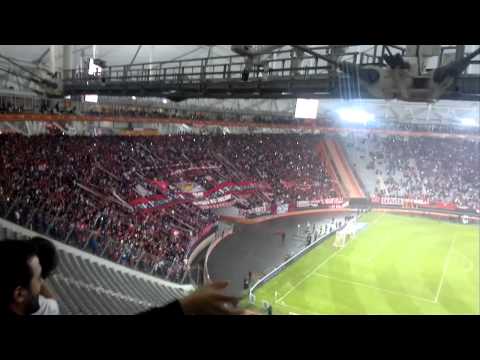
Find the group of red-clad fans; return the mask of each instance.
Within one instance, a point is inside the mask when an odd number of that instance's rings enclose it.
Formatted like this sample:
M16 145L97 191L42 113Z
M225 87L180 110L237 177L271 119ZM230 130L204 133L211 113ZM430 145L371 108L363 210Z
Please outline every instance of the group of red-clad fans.
M213 211L197 207L178 184L196 184L206 192L224 182L252 182L263 185L242 197L248 207L270 202L291 202L313 196L329 197L336 194L315 148L320 137L291 135L211 135L207 136L179 135L148 137L129 137L109 136L95 137L46 135L27 137L19 135L5 134L0 136L0 169L0 215L22 224L120 263L164 276L175 281L181 281L186 259L191 245L219 220ZM156 196L162 201L161 206L151 202L148 209L134 206L135 201Z
M217 189L223 183L251 183L259 185L241 195L232 194L237 206L244 209L273 204L294 204L298 201L340 197L325 168L317 146L322 137L314 135L281 134L271 135L171 135L146 137L41 135L28 137L4 133L0 138L0 215L115 261L177 281L184 277L185 261L193 244L208 234L205 229L213 231L218 218L214 211L196 206L193 191L222 197L224 192L210 194L208 190ZM371 150L364 165L374 169L383 180L370 195L421 199L454 203L459 207L480 209L479 143L470 140L388 136L382 137L370 134L361 144ZM184 184L190 184L190 191L185 190Z

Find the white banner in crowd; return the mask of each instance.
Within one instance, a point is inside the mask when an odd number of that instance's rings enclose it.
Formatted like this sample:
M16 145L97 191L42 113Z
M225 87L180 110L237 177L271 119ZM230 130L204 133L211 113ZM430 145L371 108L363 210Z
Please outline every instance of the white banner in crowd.
M266 205L264 204L265 205L254 208L245 210L241 210L240 213L242 216L253 215L259 215L268 214L269 212Z
M231 200L232 196L231 194L228 194L220 197L202 200L198 201L194 201L193 204L197 206L205 206L214 205L226 202L230 200Z
M297 201L296 206L298 208L319 207L317 206L324 205L341 205L345 204L343 198L328 198L326 199L306 200L301 201Z
M276 209L277 214L283 214L288 212L289 206L288 204L283 204L281 205L277 205L277 211Z
M427 200L419 199L408 199L389 197L383 197L379 198L372 198L372 202L375 203L379 203L383 205L390 205L403 206L404 204L423 205L429 205L429 203Z

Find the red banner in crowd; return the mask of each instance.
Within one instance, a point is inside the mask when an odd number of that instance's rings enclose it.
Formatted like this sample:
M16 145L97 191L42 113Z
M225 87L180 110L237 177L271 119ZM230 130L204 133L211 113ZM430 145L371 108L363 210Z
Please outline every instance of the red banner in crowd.
M283 188L289 189L296 186L298 184L294 181L280 180L280 183L285 187Z
M231 207L235 205L236 204L236 200L231 200L229 201L221 202L205 204L201 205L195 205L203 209L218 209L222 208Z
M220 197L230 194L235 195L246 195L250 194L258 189L262 189L269 188L269 185L261 183L245 181L246 182L224 182L217 185L213 188L207 191L183 192L177 192L186 198L204 199Z
M265 188L267 185L260 183L253 182L249 181L242 182L224 182L219 184L213 188L209 190L204 192L204 197L208 198L215 195L219 195L234 194L239 195L249 193L254 191L257 189Z
M168 182L164 180L158 180L154 179L156 180L149 180L150 184L158 188L163 191L167 191L168 189Z
M458 207L453 203L439 202L435 202L437 203L433 203L432 205L434 208L450 210L457 210Z
M214 188L206 192L184 193L177 193L183 196L183 198L176 200L170 199L160 193L152 196L138 198L131 201L128 203L133 207L145 210L156 208L162 208L173 205L175 203L192 203L197 206L204 208L216 208L226 206L226 204L232 204L232 195L246 195L254 192L256 188L260 188L263 184L252 182L225 182L218 185ZM161 185L157 183L158 186L166 186L166 181Z
M129 202L130 205L135 207L136 206L149 203L150 202L152 202L162 200L167 200L167 199L164 195L160 194L156 194L148 197L143 197L135 199Z

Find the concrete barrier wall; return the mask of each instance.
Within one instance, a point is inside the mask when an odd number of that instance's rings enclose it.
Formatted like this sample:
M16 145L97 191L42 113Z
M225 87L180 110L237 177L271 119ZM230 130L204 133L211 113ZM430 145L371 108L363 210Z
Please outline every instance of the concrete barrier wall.
M238 223L243 224L255 224L280 218L305 215L324 214L324 215L336 213L341 212L355 212L355 209L345 208L329 208L327 209L316 209L310 210L294 211L283 214L272 215L268 216L263 216L255 218L250 219L241 217L234 217L222 216L222 220L230 222Z

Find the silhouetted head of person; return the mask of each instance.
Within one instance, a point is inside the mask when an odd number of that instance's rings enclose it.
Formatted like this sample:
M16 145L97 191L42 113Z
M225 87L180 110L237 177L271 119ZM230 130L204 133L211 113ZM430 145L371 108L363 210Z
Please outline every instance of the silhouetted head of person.
M19 315L28 315L36 312L39 308L39 295L43 280L41 276L42 269L34 245L28 241L16 240L8 240L0 241L0 311L3 313L13 313Z
M50 241L44 238L40 237L32 237L29 241L36 249L36 253L39 259L42 269L42 278L47 279L52 273L56 268L59 262L58 255L55 245Z

